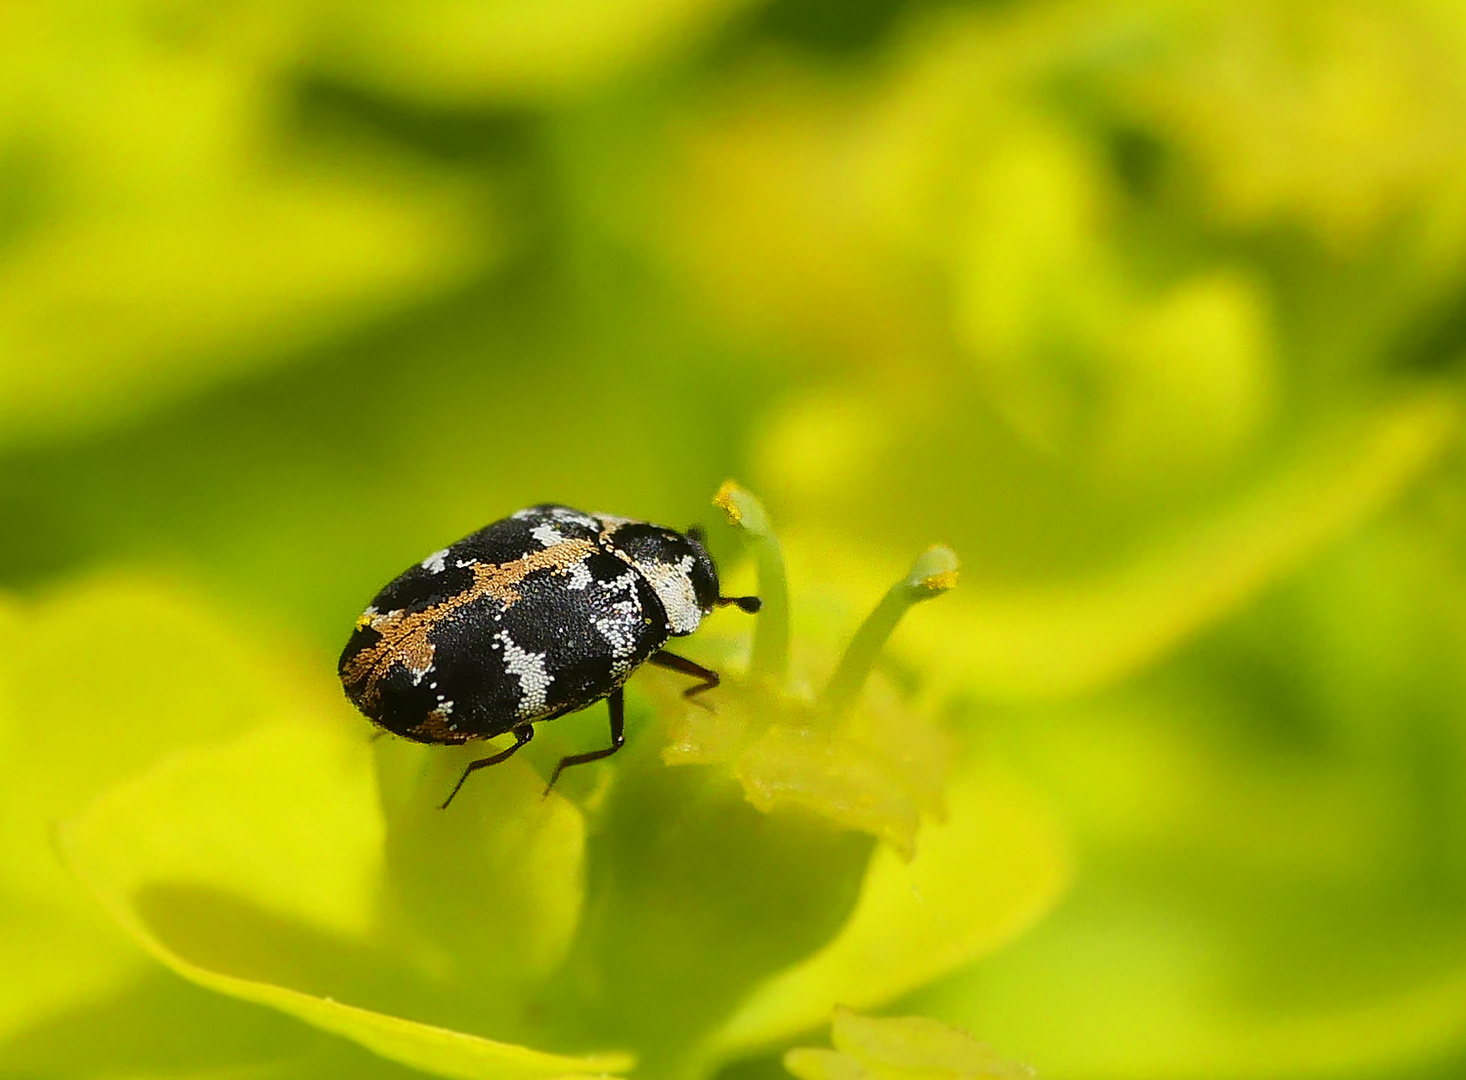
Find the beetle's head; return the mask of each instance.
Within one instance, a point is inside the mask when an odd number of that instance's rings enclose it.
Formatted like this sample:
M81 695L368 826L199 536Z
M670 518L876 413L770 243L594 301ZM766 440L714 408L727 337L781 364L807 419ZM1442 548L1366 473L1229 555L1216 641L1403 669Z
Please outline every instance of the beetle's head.
M708 613L714 606L735 605L749 614L755 614L760 610L761 602L757 596L725 597L720 595L720 585L715 565L705 546L705 535L700 527L692 526L687 532L686 536L694 550L695 563L688 571L703 614Z
M708 614L719 601L720 584L715 564L706 549L703 531L694 525L684 536L693 561L686 571L699 607L704 615Z

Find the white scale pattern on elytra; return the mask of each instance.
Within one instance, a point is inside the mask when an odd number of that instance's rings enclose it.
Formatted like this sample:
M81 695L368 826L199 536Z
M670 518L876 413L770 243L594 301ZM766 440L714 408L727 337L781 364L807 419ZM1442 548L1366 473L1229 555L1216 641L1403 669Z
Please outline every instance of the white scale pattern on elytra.
M565 542L565 537L551 524L539 524L529 531L531 536L538 540L544 548L550 548Z
M434 574L442 573L445 568L445 559L448 553L448 549L443 549L435 552L422 561L420 565L422 569Z
M675 634L687 634L696 630L703 616L689 575L695 561L691 555L686 555L676 564L653 560L638 560L633 564L650 583L666 611L669 631Z
M576 591L584 590L592 584L593 578L583 559L572 564L566 569L567 581L563 584L566 589Z
M630 656L635 654L637 643L637 631L640 627L642 608L635 586L635 572L629 569L625 573L610 581L600 583L602 588L608 593L625 595L609 604L615 614L596 618L593 625L611 647L613 660L612 671L616 677L628 670Z
M543 710L547 700L547 692L554 679L546 670L546 653L530 653L513 642L505 631L500 630L495 636L495 640L502 646L505 671L519 680L521 697L517 710L519 717L530 717Z
M573 524L586 529L598 529L598 522L590 516L568 508L556 508L548 512L551 519L557 522Z

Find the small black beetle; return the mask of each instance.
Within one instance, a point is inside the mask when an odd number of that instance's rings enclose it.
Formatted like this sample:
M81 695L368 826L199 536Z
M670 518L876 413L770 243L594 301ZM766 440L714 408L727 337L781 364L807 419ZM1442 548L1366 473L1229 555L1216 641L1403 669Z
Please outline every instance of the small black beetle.
M447 807L472 771L503 761L532 739L534 722L556 718L608 697L612 746L561 759L546 791L566 767L608 757L624 744L623 682L645 661L700 678L687 697L719 685L718 673L660 649L670 637L691 634L715 605L734 604L752 614L760 608L757 597L721 598L716 569L696 528L684 534L653 524L547 504L516 512L435 553L387 584L361 616L337 666L348 697L366 716L390 732L426 744L456 744L513 732L515 744L468 766L442 806Z

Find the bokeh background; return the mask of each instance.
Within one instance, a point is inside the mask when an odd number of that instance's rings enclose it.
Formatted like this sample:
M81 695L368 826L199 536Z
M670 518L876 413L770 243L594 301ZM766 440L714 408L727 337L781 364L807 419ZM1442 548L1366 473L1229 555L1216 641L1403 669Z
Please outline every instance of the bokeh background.
M1453 0L273 0L58 0L0 5L0 569L7 647L0 738L0 1071L21 1077L254 1075L261 1045L295 1046L292 1022L152 973L57 860L50 829L172 746L154 730L161 709L199 738L236 736L264 688L248 663L209 667L147 621L165 607L188 647L234 657L233 633L328 677L354 617L379 585L425 553L517 507L546 500L685 525L731 475L763 497L788 554L796 634L837 643L928 542L945 541L963 558L962 587L910 616L891 645L895 668L952 729L1047 806L1070 851L1069 889L1002 948L884 1007L963 1026L1049 1078L1448 1077L1466 1070L1466 470L1459 444L1466 323L1466 8ZM714 539L734 578L753 580L727 536ZM314 1075L367 1075L356 1058L321 1062ZM774 1057L729 1067L773 1076Z

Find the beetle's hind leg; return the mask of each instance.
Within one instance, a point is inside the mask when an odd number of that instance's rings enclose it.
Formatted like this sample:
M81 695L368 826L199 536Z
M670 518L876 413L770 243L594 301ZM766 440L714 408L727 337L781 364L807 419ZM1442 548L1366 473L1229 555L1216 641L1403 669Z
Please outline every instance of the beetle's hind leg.
M543 794L548 795L563 770L567 767L602 759L611 755L621 748L624 743L624 697L622 688L618 687L607 697L612 745L604 749L563 757L557 766Z
M511 729L516 740L513 745L487 758L472 762L468 765L445 801L440 805L440 809L446 809L457 794L471 773L479 769L499 763L510 757L532 739L534 732L531 725L527 724Z
M651 656L648 662L653 665L669 669L700 679L699 683L684 690L682 696L713 712L712 705L695 697L720 685L720 677L718 673L691 660L663 651L659 651Z

